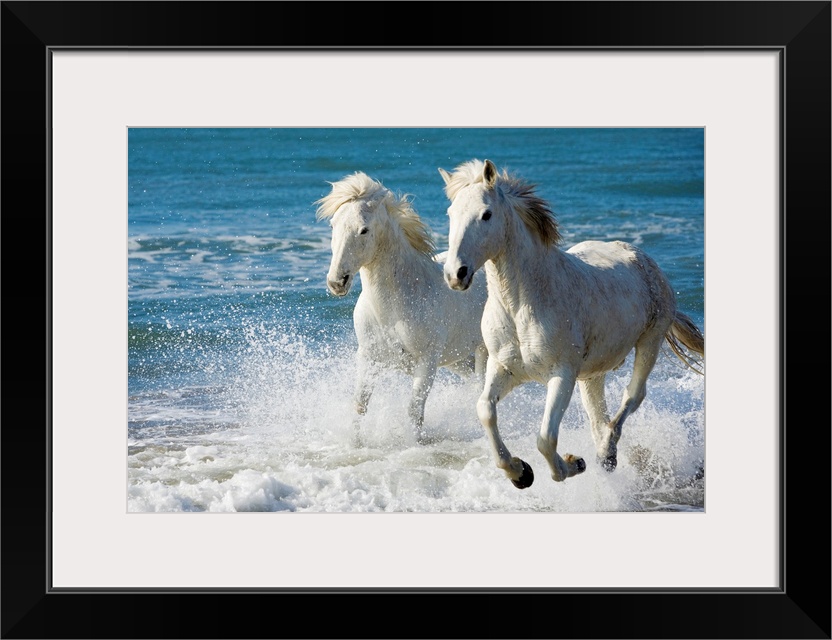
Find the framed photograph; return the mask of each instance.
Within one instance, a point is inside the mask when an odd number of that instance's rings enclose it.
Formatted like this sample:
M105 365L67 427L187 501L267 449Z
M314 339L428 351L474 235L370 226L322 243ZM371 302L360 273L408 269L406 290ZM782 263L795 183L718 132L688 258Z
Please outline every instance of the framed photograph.
M679 637L830 638L828 431L800 445L795 399L828 392L802 382L786 405L787 364L804 367L785 300L828 271L830 192L830 3L557 3L400 5L411 16L393 45L376 3L4 3L2 7L7 421L3 434L3 637L251 637L279 634L288 621L259 614L318 605L329 614L297 637ZM708 337L708 362L678 360L662 334L656 365L627 346L624 360L584 347L584 361L616 360L600 386L522 380L508 396L493 363L499 337L475 320L486 300L485 261L472 243L511 216L500 238L532 234L512 252L526 265L504 282L522 282L538 247L570 264L618 260L585 240L624 240L629 262L661 267L687 354L702 351L700 332ZM376 305L405 298L376 258L401 240L395 272L435 280L403 316ZM504 613L479 619L414 615L414 608L476 604L480 598ZM405 633L369 621L348 629L359 604L409 621ZM583 265L568 279L578 308L591 308L594 290L577 291ZM491 305L504 267L492 256L487 295ZM600 416L619 425L615 442L597 430ZM484 193L457 199L465 179ZM534 604L570 615L538 618ZM644 302L654 324L664 302ZM31 239L43 252L21 251L20 238ZM635 368L647 378L646 391L630 378ZM604 331L621 332L624 312ZM592 389L607 390L606 410Z

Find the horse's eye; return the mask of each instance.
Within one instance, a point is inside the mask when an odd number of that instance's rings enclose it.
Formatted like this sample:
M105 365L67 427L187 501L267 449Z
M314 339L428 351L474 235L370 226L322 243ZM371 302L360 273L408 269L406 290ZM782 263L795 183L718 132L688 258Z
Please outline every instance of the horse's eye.
M490 210L486 210L482 215L482 220L486 221L490 219L492 214Z
M362 227L359 232L360 235L364 235L368 233L368 228L366 227Z

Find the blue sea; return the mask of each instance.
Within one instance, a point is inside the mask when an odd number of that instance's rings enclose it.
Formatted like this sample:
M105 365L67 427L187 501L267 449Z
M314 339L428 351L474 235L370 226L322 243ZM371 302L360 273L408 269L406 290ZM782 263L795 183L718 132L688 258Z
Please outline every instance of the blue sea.
M128 183L128 339L127 510L134 512L384 512L459 513L704 511L704 378L688 370L665 349L648 383L648 397L623 427L618 468L611 475L596 466L589 426L576 390L561 427L559 450L586 457L587 472L556 484L536 446L546 388L534 383L516 389L498 405L500 430L509 448L536 469L535 483L519 491L495 465L474 407L480 391L475 382L441 369L427 402L424 423L433 443L418 445L407 421L410 379L395 371L384 372L364 418L364 447L351 444L356 341L351 315L361 288L360 278L345 298L332 297L324 283L330 260L330 227L316 219L314 202L344 175L362 170L397 193L409 194L441 251L447 248L448 208L438 167L450 170L470 158L489 159L534 183L557 215L565 248L588 239L628 241L652 255L670 278L681 309L704 327L704 128L431 129L401 128L134 128L129 130ZM615 411L631 370L631 357L607 378L608 406Z

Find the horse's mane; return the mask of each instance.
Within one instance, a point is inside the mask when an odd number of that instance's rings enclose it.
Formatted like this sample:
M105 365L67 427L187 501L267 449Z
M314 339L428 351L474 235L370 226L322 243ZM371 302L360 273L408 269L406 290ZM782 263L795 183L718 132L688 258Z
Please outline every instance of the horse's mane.
M529 230L535 234L546 246L557 245L561 239L557 222L547 202L535 194L536 185L531 184L520 178L510 174L504 169L496 176L495 189L507 200L510 207L516 211ZM461 189L467 186L484 181L483 175L485 166L483 161L475 159L461 164L455 168L445 186L445 194L452 201Z
M349 202L359 200L371 200L380 196L390 217L397 221L410 245L419 252L431 256L435 251L435 246L429 230L413 207L408 195L395 195L380 183L359 170L335 183L330 183L332 187L331 192L314 203L318 205L317 216L319 220L331 218L341 206Z

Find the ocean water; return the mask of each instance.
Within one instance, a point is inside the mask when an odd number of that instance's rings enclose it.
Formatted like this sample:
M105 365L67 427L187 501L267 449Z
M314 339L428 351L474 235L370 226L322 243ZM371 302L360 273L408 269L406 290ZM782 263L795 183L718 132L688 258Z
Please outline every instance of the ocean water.
M533 182L557 215L566 248L586 239L627 240L651 254L670 277L680 306L704 330L704 129L570 129L135 128L129 130L128 257L128 397L126 510L134 512L533 512L704 511L705 379L689 371L665 348L648 383L648 397L623 427L618 468L611 475L595 466L592 440L577 389L561 426L559 451L585 456L588 471L562 483L553 482L536 445L546 388L528 383L498 403L499 429L510 450L534 467L536 479L530 488L518 491L494 464L474 406L480 391L475 382L441 369L426 404L425 425L432 444L418 445L406 419L410 380L395 370L383 373L363 422L364 447L351 444L356 341L351 314L361 288L360 277L344 299L329 294L324 283L330 260L330 225L316 220L314 201L326 194L331 183L354 171L364 171L395 192L408 194L433 233L439 252L447 248L447 205L438 166L449 170L469 158L488 158ZM631 357L607 379L608 405L616 409L631 370Z

